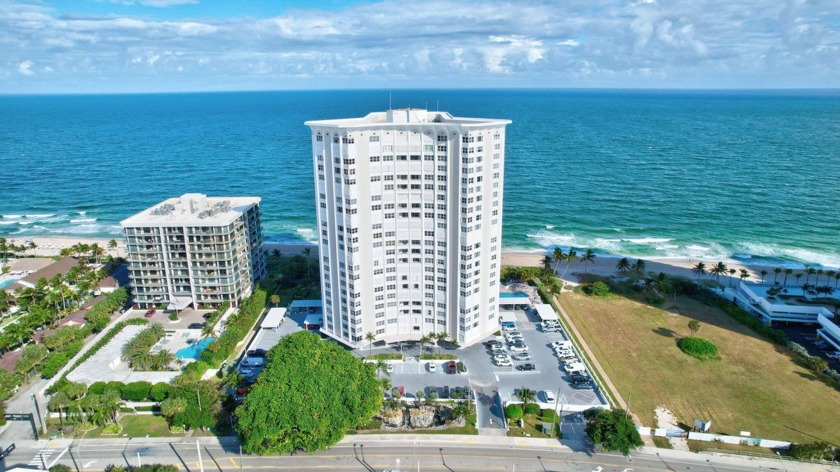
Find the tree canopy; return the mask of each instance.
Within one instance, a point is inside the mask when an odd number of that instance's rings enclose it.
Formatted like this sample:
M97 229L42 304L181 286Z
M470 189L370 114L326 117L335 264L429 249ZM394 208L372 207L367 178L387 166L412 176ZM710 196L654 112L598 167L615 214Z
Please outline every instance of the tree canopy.
M625 455L629 454L631 449L641 447L643 443L630 415L624 410L610 410L595 409L586 411L585 416L587 421L585 431L595 444L602 446L605 450L618 451Z
M382 400L380 385L375 374L375 365L364 363L336 344L322 341L317 335L307 332L299 332L283 338L280 343L268 352L268 364L244 402L236 411L238 432L245 450L251 453L268 454L286 453L300 450L311 452L327 448L338 442L347 430L368 421L380 408Z

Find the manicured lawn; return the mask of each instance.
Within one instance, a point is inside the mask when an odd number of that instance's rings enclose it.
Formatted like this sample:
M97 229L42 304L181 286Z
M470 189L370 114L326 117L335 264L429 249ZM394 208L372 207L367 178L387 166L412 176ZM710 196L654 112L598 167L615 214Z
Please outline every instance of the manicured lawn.
M121 418L120 423L123 428L121 435L126 435L126 437L144 437L147 435L151 437L164 437L183 436L183 434L171 433L167 422L165 418L161 416L147 415L126 415Z
M524 421L524 428L518 428L518 421L511 422L507 436L516 437L525 437L544 438L557 437L552 430L550 435L542 432L541 433L542 424L546 422L553 430L553 422L549 419L545 419L541 418L536 415L525 415L523 419ZM536 429L539 425L540 430Z
M720 310L687 298L678 298L675 310L655 308L617 296L610 299L591 298L578 293L566 293L560 298L561 304L575 324L623 398L630 403L630 408L647 426L654 426L654 408L661 405L671 410L682 423L691 425L694 419L712 420L712 432L738 435L740 431L750 431L754 437L802 442L820 440L840 444L840 424L837 420L840 409L840 391L818 379L808 370L794 363L789 356L730 318ZM678 338L691 335L687 325L692 318L703 324L698 335L714 343L720 349L720 360L702 361L683 354L676 345ZM671 297L663 306L672 307Z

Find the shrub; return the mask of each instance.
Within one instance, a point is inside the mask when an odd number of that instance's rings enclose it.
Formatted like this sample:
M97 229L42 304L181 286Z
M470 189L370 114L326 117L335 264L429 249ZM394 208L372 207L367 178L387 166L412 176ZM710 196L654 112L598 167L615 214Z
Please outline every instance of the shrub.
M159 402L165 400L168 396L169 392L171 388L169 384L164 382L158 382L151 387L149 395L153 400Z
M450 354L433 354L425 353L420 356L421 360L456 360L458 356Z
M366 357L366 359L371 360L402 360L402 355L398 353L380 353L374 354Z
M805 360L807 367L815 372L822 372L828 368L828 364L826 360L819 357L813 356L808 356Z
M58 464L49 468L49 472L73 472L73 468L72 470L69 466L62 464Z
M202 361L196 361L188 364L179 378L189 379L196 380L200 380L202 376L210 367L208 364Z
M540 408L538 404L532 403L525 403L523 409L524 414L533 415L538 415L540 412Z
M123 382L115 381L111 381L106 383L104 390L105 393L111 391L115 392L121 396L122 396L122 392L125 385Z
M115 435L120 433L122 429L122 427L117 423L110 423L103 427L102 432L103 435Z
M697 337L686 337L680 339L677 344L680 349L685 353L700 360L717 359L718 357L718 350L716 346L708 340Z
M833 460L833 451L830 445L821 441L811 442L813 443L799 444L791 444L791 455L795 458L801 460Z
M250 331L265 307L266 301L266 291L259 289L241 303L239 310L229 318L224 332L221 336L210 343L201 353L201 361L214 368L218 368L234 351L237 345Z
M178 314L177 312L173 312L168 315L169 320L173 321L177 321L179 318L178 319Z
M557 421L558 417L557 413L554 410L550 409L543 409L540 414L542 422L543 421L548 422L552 422Z
M29 344L24 347L22 356L17 361L15 365L15 371L19 373L26 373L39 365L48 355L48 351L46 347L39 345Z
M145 400L149 395L152 386L150 382L144 381L135 381L137 382L132 382L125 385L122 390L122 397L124 400L137 402Z
M611 295L611 291L608 285L601 281L597 281L590 284L587 284L582 287L584 293L590 296L595 296L603 298L609 297Z
M523 416L523 410L520 404L509 404L505 409L505 414L508 419L513 420L520 420Z
M92 395L100 395L104 393L106 386L106 382L98 381L91 384L88 389L88 393Z

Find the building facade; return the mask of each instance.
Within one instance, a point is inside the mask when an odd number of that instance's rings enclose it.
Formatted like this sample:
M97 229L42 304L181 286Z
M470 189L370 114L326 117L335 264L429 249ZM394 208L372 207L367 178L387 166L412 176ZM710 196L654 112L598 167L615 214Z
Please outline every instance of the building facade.
M373 333L377 340L389 342L416 340L428 333L444 333L466 346L499 329L498 307L503 198L505 131L508 120L453 117L447 113L412 108L373 113L362 118L310 121L317 207L323 308L323 332L348 345L358 346L367 343L366 333Z
M186 194L178 198L172 198L139 213L121 222L126 245L130 279L135 303L141 307L167 307L171 309L181 309L189 305L196 307L215 307L227 300L234 306L252 293L258 280L265 275L265 256L261 248L260 197L210 197L200 194Z

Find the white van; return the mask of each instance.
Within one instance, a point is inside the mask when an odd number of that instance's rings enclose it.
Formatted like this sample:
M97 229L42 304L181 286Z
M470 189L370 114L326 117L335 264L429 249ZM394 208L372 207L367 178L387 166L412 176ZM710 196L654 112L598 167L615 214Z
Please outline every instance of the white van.
M586 370L585 366L583 363L577 362L575 363L570 363L565 365L564 368L565 372L570 373L578 372L582 372Z

